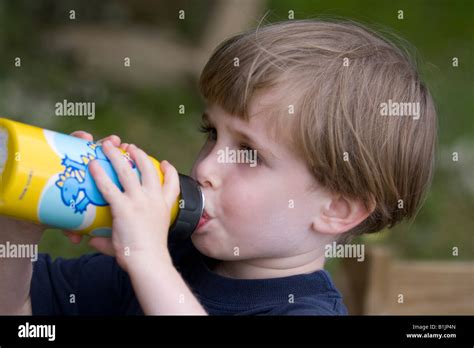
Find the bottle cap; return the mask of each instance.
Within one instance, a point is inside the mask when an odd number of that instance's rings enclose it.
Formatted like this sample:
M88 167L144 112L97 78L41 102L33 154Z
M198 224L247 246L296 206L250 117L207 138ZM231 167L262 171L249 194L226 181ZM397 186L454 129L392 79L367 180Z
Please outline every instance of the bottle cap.
M173 235L173 238L184 239L189 238L197 227L204 210L205 199L200 187L196 181L187 175L179 174L180 186L181 193L180 198L180 207L175 221L171 227L169 233Z

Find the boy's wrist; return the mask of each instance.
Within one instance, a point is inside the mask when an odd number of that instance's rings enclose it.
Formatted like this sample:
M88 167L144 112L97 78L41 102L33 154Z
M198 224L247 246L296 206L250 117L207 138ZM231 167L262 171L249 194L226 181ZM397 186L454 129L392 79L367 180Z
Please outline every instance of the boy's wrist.
M25 221L15 219L10 217L4 216L0 216L0 224L2 227L0 235L0 241L9 241L13 243L21 243L38 244L42 236L46 226Z
M173 264L172 259L167 249L166 252L158 253L142 253L131 258L127 261L127 269L129 273L138 274L146 274L150 272L153 273L159 272L162 268L174 267Z

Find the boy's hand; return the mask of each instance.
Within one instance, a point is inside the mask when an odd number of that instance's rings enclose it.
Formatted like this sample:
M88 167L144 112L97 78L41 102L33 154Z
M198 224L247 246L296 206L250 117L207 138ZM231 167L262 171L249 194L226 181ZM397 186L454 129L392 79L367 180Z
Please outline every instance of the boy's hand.
M103 151L114 167L124 191L123 193L111 180L97 161L93 160L89 165L90 172L105 200L110 204L113 221L112 226L112 238L93 237L89 240L89 244L103 253L116 257L117 263L129 274L133 287L144 313L150 315L169 314L208 314L194 295L173 265L167 246L171 209L180 192L179 177L175 168L165 160L161 162L161 170L165 176L162 187L157 170L145 152L133 145L128 146L127 151L141 175L141 181L131 167L129 162L112 141L103 141L102 146ZM186 303L177 302L176 293L187 298Z
M171 208L179 194L180 190L178 173L172 165L165 161L161 161L161 169L164 175L164 183L162 187L156 168L146 153L134 145L130 145L127 150L131 158L136 164L141 174L141 182L121 153L111 141L103 141L103 152L110 160L117 174L124 191L123 193L110 179L99 164L95 160L89 164L91 173L99 190L110 205L113 220L112 233L112 238L92 237L88 243L98 250L106 254L115 255L120 266L128 272L131 267L147 267L151 259L171 263L167 245L167 239L170 222Z
M101 143L104 141L108 140L114 145L121 148L126 152L129 144L125 143L121 143L121 138L116 135L110 135L96 142ZM79 244L82 240L83 236L73 231L66 230L62 232L68 237L71 242L75 244ZM80 130L72 132L71 136L77 137L89 141L94 141L93 137L90 133Z

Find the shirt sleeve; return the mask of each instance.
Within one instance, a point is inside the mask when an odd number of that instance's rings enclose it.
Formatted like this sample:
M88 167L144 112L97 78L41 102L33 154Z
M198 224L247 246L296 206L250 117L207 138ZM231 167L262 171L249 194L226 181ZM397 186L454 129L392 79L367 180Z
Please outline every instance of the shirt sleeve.
M33 315L113 315L142 314L131 284L129 277L119 266L113 257L97 253L88 254L76 259L68 259L58 258L53 261L48 254L40 254L37 261L33 265L33 272L30 290Z

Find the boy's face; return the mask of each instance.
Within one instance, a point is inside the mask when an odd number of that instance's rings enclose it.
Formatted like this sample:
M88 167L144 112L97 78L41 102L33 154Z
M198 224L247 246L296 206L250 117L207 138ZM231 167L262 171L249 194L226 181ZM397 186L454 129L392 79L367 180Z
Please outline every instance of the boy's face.
M250 108L251 117L249 122L231 116L216 104L209 105L206 111L208 122L204 122L208 129L208 138L199 155L192 169L192 176L201 184L206 200L206 212L212 219L195 231L192 237L193 243L200 252L215 259L224 260L288 257L312 252L321 241L315 232L311 230L312 219L321 209L320 195L324 194L323 190L314 188L315 182L304 161L293 153L285 141L271 138L269 130L273 115L265 111L271 102L275 102L270 95L265 94L254 98ZM248 163L222 163L222 152L227 150L228 155L233 151L244 149L257 151L258 163L255 167ZM230 156L227 162L234 162Z

